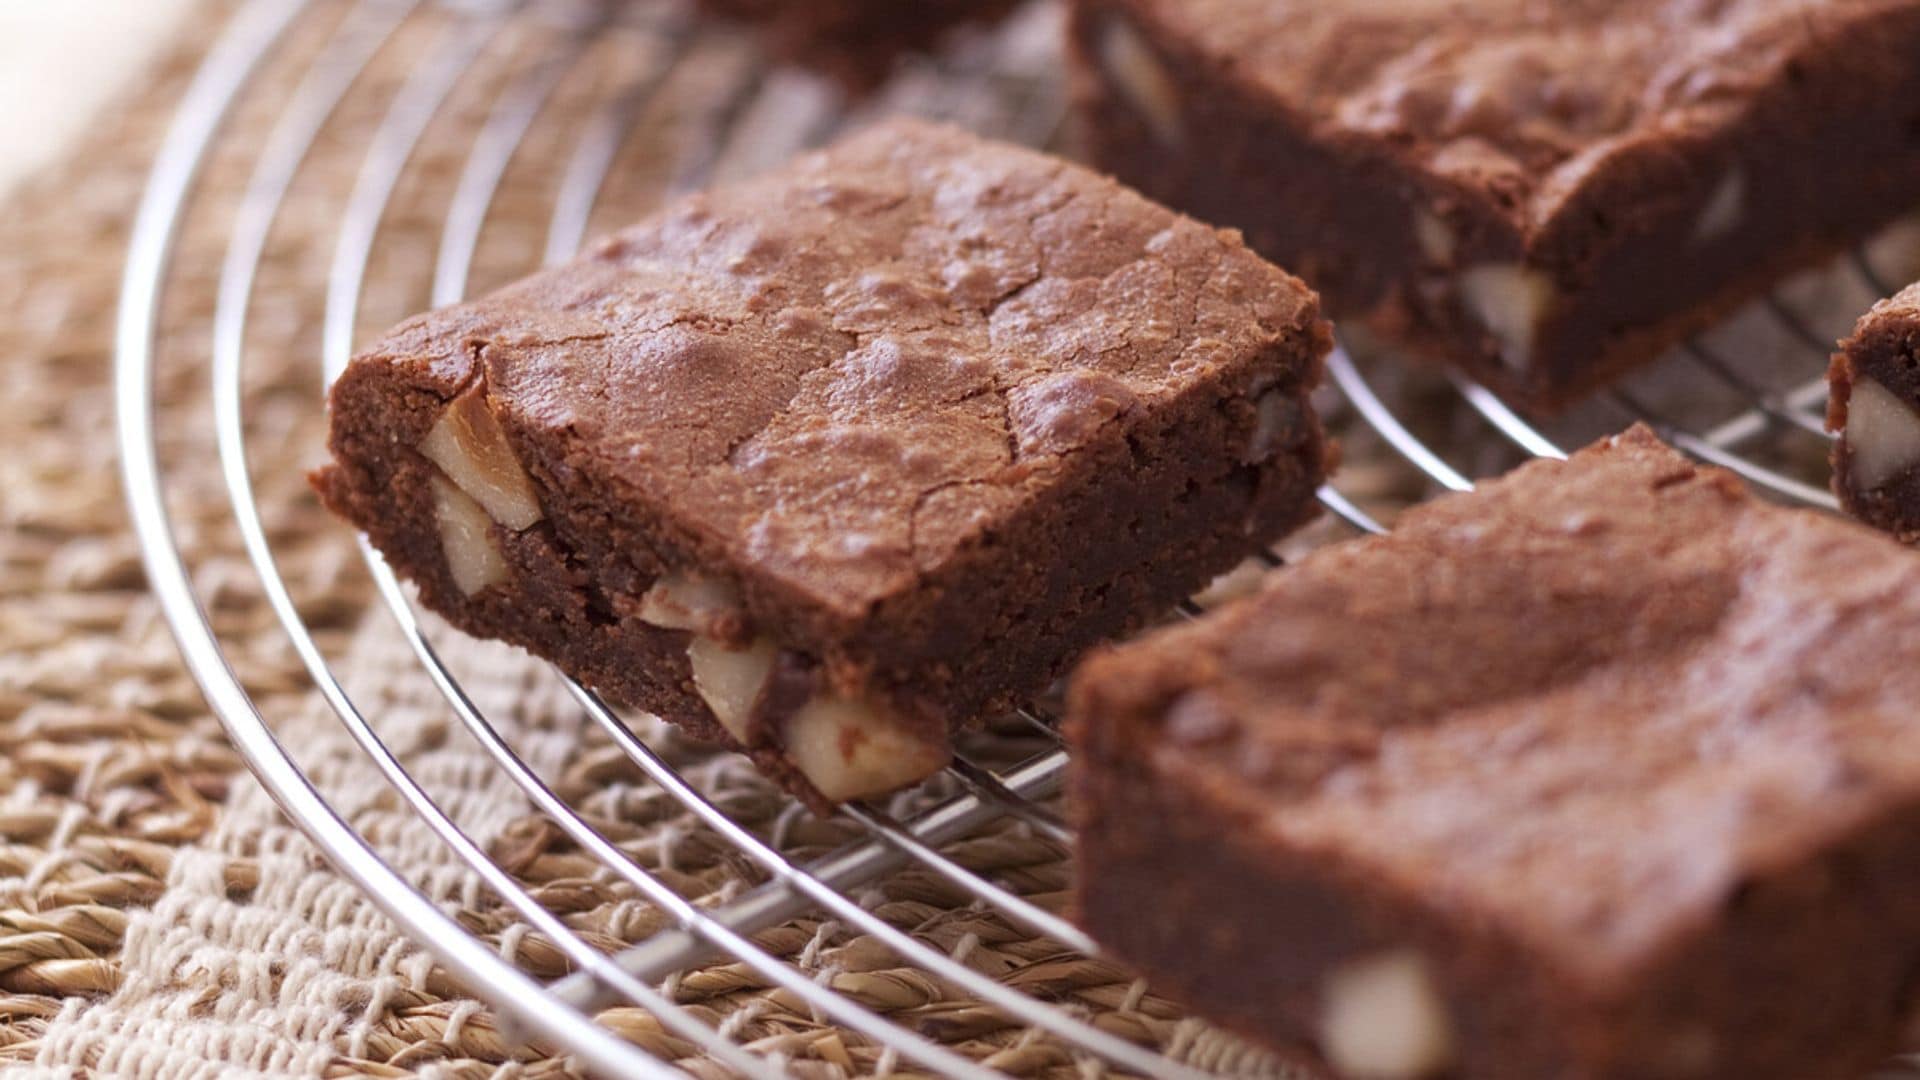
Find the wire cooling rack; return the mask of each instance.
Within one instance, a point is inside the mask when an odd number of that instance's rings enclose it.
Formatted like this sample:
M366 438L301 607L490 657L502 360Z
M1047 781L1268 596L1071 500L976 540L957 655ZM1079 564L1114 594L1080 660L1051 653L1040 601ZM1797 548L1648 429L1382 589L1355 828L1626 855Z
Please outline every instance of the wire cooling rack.
M532 132L563 124L565 152L537 163L551 174L543 250L546 262L567 258L590 232L608 180L640 144L664 194L764 166L885 109L911 109L1037 146L1056 143L1064 120L1056 14L1038 5L1011 28L909 69L875 101L850 107L828 87L754 61L734 63L708 108L662 115L660 97L716 36L738 37L670 4L432 3L427 0L249 0L220 28L156 158L131 237L118 330L117 410L127 492L149 577L193 675L264 786L336 866L503 1016L609 1075L678 1075L590 1018L601 1006L629 1002L742 1076L782 1076L782 1059L744 1046L660 989L674 974L727 957L910 1068L955 1078L997 1075L988 1067L835 991L754 942L754 934L813 910L871 937L929 976L1067 1045L1086 1068L1156 1076L1199 1076L1194 1066L1090 1022L1084 1013L993 978L873 914L856 898L861 888L907 865L935 874L1010 922L1090 957L1098 946L1056 914L948 856L948 845L1009 818L1066 848L1073 838L1050 805L1067 762L1052 716L1037 705L1011 718L1048 748L1036 758L998 769L963 753L923 799L842 809L861 837L829 855L804 862L731 819L594 693L556 672L588 719L651 781L711 830L755 876L730 901L701 906L635 862L540 777L439 656L407 593L368 546L361 549L385 605L453 714L503 772L572 842L668 915L672 928L613 955L599 950L547 909L434 801L342 684L283 581L249 474L246 334L270 234L328 124L377 55L402 36L425 43L381 109L332 241L319 365L329 379L345 365L361 327L369 266L383 255L383 218L429 126L458 124L468 145L427 272L435 305L461 300L506 175ZM264 143L251 148L250 178L237 205L218 207L228 229L208 355L220 473L258 582L315 686L361 749L413 811L521 920L564 953L575 973L543 984L506 960L416 890L339 815L296 764L233 670L194 578L197 555L168 512L154 392L156 344L169 309L165 281L180 268L175 240L231 118L295 32L315 39ZM1898 236L1789 287L1573 415L1536 422L1464 379L1411 375L1336 351L1325 405L1348 439L1348 470L1397 470L1407 503L1438 490L1465 490L1480 476L1642 419L1687 453L1733 470L1778 499L1832 510L1824 482L1823 363L1840 318L1910 275ZM646 44L616 78L583 92L589 107L550 108L586 53L613 32ZM539 59L477 91L471 73L506 39L539 41ZM1366 501L1329 486L1320 497L1347 534L1381 530Z

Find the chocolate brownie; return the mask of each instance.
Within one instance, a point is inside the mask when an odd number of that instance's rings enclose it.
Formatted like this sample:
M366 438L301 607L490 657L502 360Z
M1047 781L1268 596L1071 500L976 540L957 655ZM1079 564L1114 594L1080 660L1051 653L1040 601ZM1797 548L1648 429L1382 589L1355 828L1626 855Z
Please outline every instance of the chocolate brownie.
M1535 463L1502 480L1408 513L1390 536L1320 549L1243 603L1088 661L1071 686L1072 810L1080 828L1079 915L1096 938L1211 1018L1278 1045L1312 1044L1343 1072L1369 1077L1858 1078L1892 1045L1920 985L1920 797L1920 560L1888 539L1840 519L1755 502L1727 472L1693 466L1638 428L1557 463Z
M365 531L433 608L467 631L524 645L611 696L741 750L817 807L906 785L946 763L948 733L1044 688L1088 645L1136 627L1313 514L1329 451L1308 400L1330 341L1312 292L1223 233L1156 206L1107 179L1061 161L938 126L897 120L755 182L689 197L558 267L477 301L406 321L353 362L331 392L333 463L314 479L327 505Z
M1208 220L1244 229L1251 244L1321 289L1335 317L1360 319L1413 352L1456 365L1512 399L1540 407L1560 407L1700 329L1787 273L1838 252L1920 201L1920 0L1434 0L1329 4L1311 0L1074 0L1077 85L1095 160L1148 194Z
M997 19L1016 8L1021 0L699 0L702 6L718 14L762 25L771 49L780 56L826 72L855 90L870 88L887 78L901 55L935 45L943 35L961 25Z
M1920 284L1880 303L1859 320L1851 337L1841 343L1830 365L1829 428L1838 434L1833 453L1834 488L1846 509L1860 519L1910 542L1920 540Z

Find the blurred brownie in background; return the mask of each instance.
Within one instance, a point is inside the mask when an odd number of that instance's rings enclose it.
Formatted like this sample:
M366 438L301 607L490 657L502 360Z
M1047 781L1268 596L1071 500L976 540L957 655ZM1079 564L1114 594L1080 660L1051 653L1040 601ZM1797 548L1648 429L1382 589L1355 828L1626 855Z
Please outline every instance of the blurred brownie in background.
M825 72L855 90L867 89L885 80L902 54L935 46L944 34L962 25L994 20L1016 9L1022 0L697 0L712 13L760 25L775 55Z
M1454 364L1521 404L1560 407L1684 339L1791 272L1833 255L1920 202L1920 0L1506 0L1328 3L1317 0L1073 0L1077 92L1096 161L1147 193L1206 220L1243 229L1252 247L1301 274L1325 296L1336 318L1362 318L1412 352Z

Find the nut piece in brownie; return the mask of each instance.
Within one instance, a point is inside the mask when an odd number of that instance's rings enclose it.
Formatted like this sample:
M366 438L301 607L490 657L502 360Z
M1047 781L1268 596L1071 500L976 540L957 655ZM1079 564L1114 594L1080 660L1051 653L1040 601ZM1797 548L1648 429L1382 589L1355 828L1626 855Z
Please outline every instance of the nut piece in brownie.
M1330 342L1312 292L1223 233L1170 212L1085 169L940 126L894 121L755 182L690 197L561 266L474 302L409 320L356 359L331 392L333 464L315 476L327 505L362 529L433 607L466 631L522 644L618 700L654 711L699 736L741 749L816 807L906 786L945 764L949 732L1045 688L1085 647L1138 626L1312 515L1329 450L1308 401Z
M1393 535L1318 550L1241 604L1090 660L1075 677L1070 704L1081 919L1115 953L1216 1020L1276 1044L1313 1045L1340 1071L1362 1077L1807 1078L1861 1076L1895 1041L1920 984L1920 728L1920 559L1885 537L1841 520L1755 502L1728 473L1695 467L1640 429L1407 514Z
M943 35L963 25L998 19L1015 9L1021 0L698 0L703 7L721 15L762 25L769 46L776 54L827 73L852 89L868 89L884 81L901 55L936 45Z
M1878 304L1859 320L1851 337L1841 343L1830 364L1829 428L1838 435L1833 453L1834 489L1848 511L1863 521L1893 533L1908 542L1920 541L1920 285L1914 285Z
M1307 278L1337 317L1361 319L1411 351L1459 366L1513 399L1541 407L1560 407L1707 325L1792 270L1819 262L1920 202L1920 140L1912 135L1920 82L1920 0L1423 0L1411 3L1326 3L1319 0L1073 0L1076 86L1096 160L1149 195L1208 220L1244 229L1251 246Z

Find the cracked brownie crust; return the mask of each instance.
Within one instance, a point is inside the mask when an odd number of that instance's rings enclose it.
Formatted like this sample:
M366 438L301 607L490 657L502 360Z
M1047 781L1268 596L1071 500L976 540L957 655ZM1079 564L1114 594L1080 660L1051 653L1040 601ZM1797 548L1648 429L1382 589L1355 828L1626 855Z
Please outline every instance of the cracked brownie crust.
M895 121L755 183L689 197L580 258L475 302L411 320L358 358L332 391L334 464L315 476L327 504L366 531L435 609L469 631L523 644L616 698L749 753L818 806L915 780L946 760L946 733L1041 689L1087 646L1135 627L1310 516L1329 452L1307 400L1329 341L1311 292L1222 233L1175 215L1084 169L937 126ZM822 783L814 759L838 754L856 775Z
M1559 406L1645 361L1796 269L1837 253L1920 202L1920 0L1433 0L1326 4L1308 0L1075 0L1073 36L1078 88L1096 160L1148 194L1209 220L1244 228L1252 246L1305 276L1339 318L1364 318L1411 350L1464 368L1508 396L1537 406Z
M1920 955L1920 742L1913 737L1913 702L1920 699L1920 562L1886 538L1829 517L1759 504L1727 473L1693 466L1639 428L1561 463L1531 464L1508 478L1410 512L1390 537L1328 547L1272 577L1268 590L1233 608L1090 660L1075 677L1070 709L1080 917L1100 941L1217 1020L1281 1045L1315 1044L1350 1076L1810 1079L1862 1076L1894 1046L1914 1003Z

